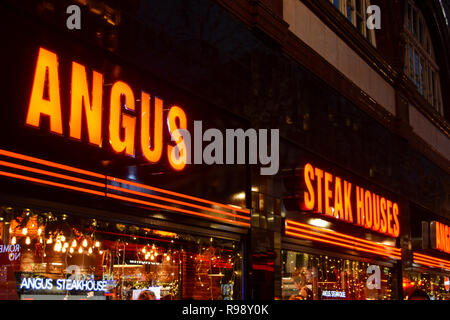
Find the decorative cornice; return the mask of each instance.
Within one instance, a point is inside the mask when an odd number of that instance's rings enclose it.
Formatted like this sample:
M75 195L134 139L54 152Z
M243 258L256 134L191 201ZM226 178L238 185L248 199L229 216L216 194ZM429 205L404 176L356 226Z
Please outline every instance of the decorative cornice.
M390 84L394 84L399 72L394 69L379 53L375 47L366 40L348 20L345 16L338 11L328 0L301 0L311 11L335 33L375 70Z
M403 93L407 98L408 102L411 104L420 112L436 127L448 138L450 139L450 124L438 113L434 110L432 106L417 90L413 83L408 79L406 75L402 74L397 81L397 89Z

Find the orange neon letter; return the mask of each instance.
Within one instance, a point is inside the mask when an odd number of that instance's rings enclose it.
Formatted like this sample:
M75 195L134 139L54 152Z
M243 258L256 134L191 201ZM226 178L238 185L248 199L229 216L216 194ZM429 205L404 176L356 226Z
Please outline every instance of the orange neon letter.
M84 66L73 61L72 66L71 102L70 127L70 137L80 140L81 139L82 115L82 106L84 101L84 108L86 116L89 139L89 142L98 146L101 146L102 140L102 106L103 84L103 75L97 72L93 71L92 93L92 104L89 96L86 71Z
M382 197L380 202L381 216L380 226L380 230L382 233L386 233L387 231L387 227L386 208L386 199L383 197Z
M400 233L400 226L398 218L399 212L399 208L397 203L394 203L393 206L393 216L394 220L393 233L395 237L398 237Z
M373 194L373 211L372 215L373 217L373 221L372 230L377 231L379 230L380 226L380 197L374 193Z
M364 224L364 189L357 186L356 187L356 194L357 214L357 224L363 226Z
M436 222L435 225L436 241L436 249L442 250L441 243L441 234L440 230L441 230L440 226L441 226L439 222Z
M34 78L28 112L26 120L26 124L37 127L40 127L40 119L42 114L48 116L50 119L50 131L60 134L63 134L61 111L59 80L58 67L58 58L56 54L43 48L40 48L37 60ZM46 76L48 71L47 91L45 90Z
M392 218L392 211L391 213L392 206L392 202L389 200L387 200L387 225L388 233L389 235L393 235L392 224L391 226Z
M353 222L352 208L351 203L351 193L352 185L351 183L344 180L344 204L345 216L345 220L351 223Z
M372 195L370 191L366 189L365 194L365 227L369 229L372 227L373 218L372 201Z
M121 109L121 101L123 95L125 102L125 108L134 111L135 109L135 102L132 90L125 82L118 81L113 84L111 91L110 108L110 123L109 127L110 137L110 142L113 149L117 152L122 152L125 150L126 155L134 156L134 142L136 121L135 117L126 114L122 114ZM121 129L124 129L124 140L121 139Z
M177 145L174 147L169 145L167 152L169 162L172 167L176 170L181 170L185 167L187 160L187 149L182 136L176 129L187 129L187 120L186 115L182 108L177 106L173 106L169 111L168 119L169 127L169 131L172 137L172 139ZM179 127L177 127L176 120L177 118L179 121ZM177 155L176 149L178 149L178 157Z
M317 211L321 213L322 213L323 209L322 208L322 184L323 172L321 169L317 168L315 168L315 173L317 180Z
M311 180L314 180L314 169L312 165L308 163L305 165L304 172L304 179L307 189L308 190L304 192L304 204L303 209L306 210L313 210L314 208L315 202L315 198L314 189L312 185Z
M334 208L335 210L334 215L339 218L341 219L345 219L344 214L343 204L342 195L342 189L341 178L337 177L335 179L335 185Z
M325 178L324 180L325 188L324 192L325 196L325 213L328 215L333 216L333 212L329 204L329 200L332 196L332 192L329 187L329 183L333 180L333 175L327 172L325 172Z
M445 225L445 252L449 253L450 251L450 230L449 226Z
M141 101L141 146L143 153L144 157L149 161L154 163L159 161L162 155L162 144L163 106L163 101L160 99L155 97L155 114L153 122L154 126L154 135L153 142L150 138L150 96L142 90Z

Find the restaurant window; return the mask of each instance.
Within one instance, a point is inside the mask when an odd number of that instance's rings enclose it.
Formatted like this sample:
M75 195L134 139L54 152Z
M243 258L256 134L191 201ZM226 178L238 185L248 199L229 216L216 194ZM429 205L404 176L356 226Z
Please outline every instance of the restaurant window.
M363 262L342 258L323 255L316 255L284 250L282 254L282 299L287 300L388 300L392 299L392 268L378 265L374 263Z
M205 237L95 219L88 219L51 211L44 211L7 207L0 207L0 299L30 299L135 300L146 296L152 299L170 300L183 299L199 299L206 300L221 299L228 300L241 298L241 255L238 242L210 237Z
M412 1L407 1L405 17L405 43L406 41L404 72L413 83L419 92L439 114L443 114L443 109L439 73L439 67L436 62L432 43L429 31L426 25L426 22L420 10L416 7Z
M370 0L330 0L333 4L347 19L351 23L356 27L359 33L369 41L372 45L376 46L375 35L374 30L368 29L366 22L368 18L367 9L370 5Z
M430 299L431 300L450 300L450 274L445 275L425 272L409 272L403 280L403 286L405 294L405 299L408 299L408 295L412 293L415 289L419 289L425 291Z

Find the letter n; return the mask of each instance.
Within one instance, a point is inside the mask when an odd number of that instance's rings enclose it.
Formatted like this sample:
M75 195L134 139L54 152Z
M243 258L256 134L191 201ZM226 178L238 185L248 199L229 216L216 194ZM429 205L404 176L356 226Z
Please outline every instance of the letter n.
M97 146L101 146L102 138L102 106L103 84L103 75L97 72L93 71L92 92L92 101L91 103L88 87L86 71L85 67L73 61L72 66L71 102L70 131L70 137L80 140L81 139L82 117L82 107L84 106L86 116L89 138L89 142Z
M37 127L40 127L40 121L41 115L47 115L50 119L50 131L60 134L63 134L61 112L58 67L58 58L56 54L43 48L40 47L37 61L31 95L28 112L26 120L26 124ZM46 83L47 75L48 73L48 80Z

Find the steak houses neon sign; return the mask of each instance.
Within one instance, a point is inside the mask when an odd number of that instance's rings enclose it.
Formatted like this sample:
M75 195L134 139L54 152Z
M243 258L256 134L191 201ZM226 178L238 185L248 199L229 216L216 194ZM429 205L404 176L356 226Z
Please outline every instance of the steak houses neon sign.
M155 163L161 160L163 153L163 100L156 97L152 97L145 91L140 92L141 108L140 116L136 115L135 96L130 86L122 81L117 81L112 84L109 102L109 142L113 150L118 153L123 153L129 156L135 156L135 138L139 139L143 156L150 162ZM89 143L102 148L103 75L97 71L92 71L92 90L88 89L88 77L85 66L73 61L72 66L70 108L70 128L68 133L71 138L81 140L83 112L85 116ZM39 128L42 116L49 117L50 131L57 134L63 135L63 131L58 63L58 55L44 48L40 48L37 60L26 121L27 125ZM187 129L187 119L184 110L178 106L171 106L167 116L167 125L172 138L176 145L167 144L167 157L171 166L177 170L182 170L186 164L186 148L182 137L176 129ZM150 113L150 99L154 99L154 115ZM150 121L153 121L153 135L151 138L150 127ZM140 133L136 132L136 123L140 121ZM173 154L174 148L178 148L178 153Z
M394 237L398 237L400 232L399 215L399 208L398 204L386 198L364 189L358 186L353 186L352 183L312 165L308 163L305 165L303 173L306 190L303 196L302 210L311 211L323 214L349 223L353 223L359 226ZM356 218L353 217L356 212Z

